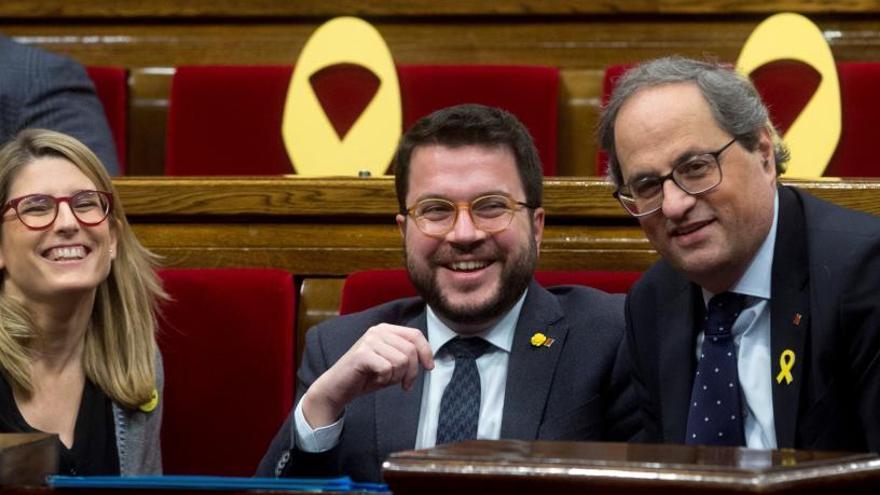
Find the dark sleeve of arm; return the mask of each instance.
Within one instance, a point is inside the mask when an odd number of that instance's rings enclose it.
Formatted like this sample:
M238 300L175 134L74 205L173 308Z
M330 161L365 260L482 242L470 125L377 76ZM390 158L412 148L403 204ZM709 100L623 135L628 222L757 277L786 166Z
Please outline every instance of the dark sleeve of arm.
M311 453L299 450L296 445L294 412L292 411L276 435L259 465L256 475L266 477L330 477L342 475L339 460L339 446L325 452ZM318 326L307 332L305 347L301 366L297 375L297 405L308 388L328 367L321 348Z
M642 427L637 405L635 393L632 382L630 358L624 338L619 345L612 372L608 395L611 399L606 410L606 416L605 441L630 441L640 439Z
M865 432L869 449L874 452L880 452L880 376L880 239L877 239L864 263L860 263L858 278L852 285L841 307L842 320L840 329L844 332L853 332L853 340L850 345L850 360L852 367L857 410Z
M118 175L119 169L116 150L103 108L95 92L94 85L82 66L73 60L64 57L31 49L26 55L26 59L28 79L27 84L26 100L22 103L20 117L16 132L28 128L44 128L68 134L80 140L94 152L102 162L110 175Z
M626 326L622 348L626 355L624 360L629 367L633 393L638 407L641 430L633 439L635 441L652 443L661 441L659 417L655 408L646 381L646 363L639 356L639 348L636 341L633 316L631 311L632 291L625 302Z

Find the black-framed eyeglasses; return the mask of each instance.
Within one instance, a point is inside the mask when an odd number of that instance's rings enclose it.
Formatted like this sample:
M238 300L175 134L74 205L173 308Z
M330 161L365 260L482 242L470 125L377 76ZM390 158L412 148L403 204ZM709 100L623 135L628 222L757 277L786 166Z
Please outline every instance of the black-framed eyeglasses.
M661 209L664 197L663 192L664 183L670 179L682 190L691 195L697 195L705 193L717 187L723 180L719 156L738 139L734 138L716 151L698 154L676 165L670 173L663 176L655 177L651 176L640 177L620 187L612 194L633 217L641 217L652 214Z
M430 236L441 237L453 230L461 209L466 209L476 229L492 234L503 231L510 225L515 212L523 208L535 208L529 204L517 201L505 195L494 194L479 197L467 202L454 202L440 198L430 198L424 199L407 209L406 213L414 219L417 226L425 234Z
M104 191L88 190L82 190L71 196L57 197L45 194L31 194L12 199L7 202L3 209L3 215L10 209L14 210L18 219L28 228L34 230L44 229L52 225L57 217L60 203L66 202L74 216L80 224L87 226L95 226L104 221L110 213L112 206L112 194Z

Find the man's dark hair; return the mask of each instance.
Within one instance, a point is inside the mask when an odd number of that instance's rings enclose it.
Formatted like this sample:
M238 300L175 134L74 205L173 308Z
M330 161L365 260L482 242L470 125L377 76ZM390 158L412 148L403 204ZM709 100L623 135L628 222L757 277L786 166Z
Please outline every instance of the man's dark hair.
M398 146L394 159L395 183L400 213L405 214L407 208L406 201L409 185L410 159L416 147L426 145L440 145L450 147L477 145L490 147L506 146L513 152L519 175L525 194L525 201L532 209L541 206L543 190L543 179L541 162L532 139L525 127L514 115L501 109L475 104L463 104L439 110L421 119L408 131L404 134Z

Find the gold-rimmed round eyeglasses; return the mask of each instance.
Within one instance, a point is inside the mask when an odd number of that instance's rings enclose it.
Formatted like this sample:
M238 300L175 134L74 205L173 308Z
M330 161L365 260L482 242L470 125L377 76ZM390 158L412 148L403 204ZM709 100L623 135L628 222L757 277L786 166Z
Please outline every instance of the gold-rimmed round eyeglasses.
M468 213L475 228L490 234L501 232L509 226L515 213L522 208L537 208L524 202L517 201L505 195L494 194L479 197L467 202L454 202L440 198L428 198L420 201L406 210L407 215L411 216L420 230L428 236L441 237L452 231L457 221L460 210L465 209Z

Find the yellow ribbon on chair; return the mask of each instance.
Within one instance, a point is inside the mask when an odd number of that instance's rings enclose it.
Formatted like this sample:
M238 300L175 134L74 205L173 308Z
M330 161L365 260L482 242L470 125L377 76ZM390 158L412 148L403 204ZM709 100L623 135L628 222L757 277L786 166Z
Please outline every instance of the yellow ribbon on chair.
M362 171L369 171L372 176L383 175L391 161L402 129L402 117L400 92L396 69L390 51L378 31L367 22L353 17L340 17L331 20L319 27L306 43L297 62L288 92L283 116L282 133L287 152L298 174L308 176L349 175L356 176ZM324 68L341 63L358 64L370 70L380 79L378 91L342 139L337 135L309 81L310 76Z
M822 176L839 142L841 131L841 107L839 82L835 62L829 46L819 28L803 15L790 13L775 14L765 20L753 31L743 47L737 62L737 71L747 76L756 69L770 62L780 60L793 60L803 62L817 70L822 79L814 94L785 134L784 139L791 152L791 160L784 176L809 178Z
M779 359L780 371L776 377L777 384L781 384L784 379L787 385L792 383L793 379L791 372L795 363L795 354L791 349L786 349L781 354Z

